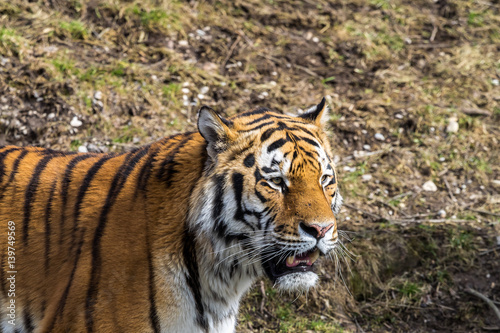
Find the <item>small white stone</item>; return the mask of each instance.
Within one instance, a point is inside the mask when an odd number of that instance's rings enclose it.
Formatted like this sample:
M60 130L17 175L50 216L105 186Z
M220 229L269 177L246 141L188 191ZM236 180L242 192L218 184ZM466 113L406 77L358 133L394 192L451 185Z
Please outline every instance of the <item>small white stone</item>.
M200 93L203 94L207 94L209 92L210 88L208 86L204 86L200 89Z
M445 218L446 216L446 211L442 209L438 211L437 214L440 218Z
M183 103L184 106L189 106L189 101L188 100L184 100Z
M186 87L190 86L190 82L186 82L188 81L184 82L183 81L182 87Z
M203 30L199 29L197 29L196 32L197 35L201 37L205 36L206 34L207 33Z
M78 147L78 152L81 153L88 153L88 150L86 146L82 145Z
M365 181L370 181L372 179L372 175L370 174L363 174L362 176L362 180Z
M440 157L439 160L440 162L444 162L446 160L445 157Z
M188 101L188 99L189 99L187 95L183 95L182 98L184 101Z
M269 82L270 86L274 87L278 85L277 84L275 81L271 81Z
M499 79L492 79L491 82L493 85L498 86L500 85L500 83Z
M448 127L447 125L446 131L449 133L453 133L458 132L459 128L459 123L458 125L457 118L455 117L450 117L448 121Z
M491 181L492 185L493 185L497 187L500 187L500 180L493 180Z
M79 127L83 124L82 121L79 120L78 117L74 116L71 121L70 124L73 127Z
M49 115L48 113L47 119L49 120L55 118L56 114L55 116L55 113L50 113Z
M456 188L455 190L455 194L460 194L461 192L459 188Z
M220 86L222 86L222 87L227 85L227 83L223 81L221 83L220 81Z
M319 42L319 38L317 37L313 37L312 40L314 43L318 43Z
M371 148L371 146L367 144L365 144L364 146L363 144L363 149L367 150L368 152Z
M277 76L279 74L275 71L274 71L270 74L273 76Z
M347 221L349 221L351 218L348 216L346 216L345 219Z
M374 136L375 139L380 141L384 141L385 139L384 135L383 135L380 133L376 133Z
M182 93L187 94L191 93L189 92L191 91L187 88L183 88L181 89Z
M437 187L433 181L429 180L430 181L425 182L422 187L424 191L430 192L434 192L437 191Z
M100 91L96 91L94 95L94 98L97 100L101 100L102 96L102 92Z
M184 47L185 47L189 46L189 44L187 40L180 40L178 43L179 46Z
M395 118L399 119L403 119L403 115L398 113L399 114L395 114Z
M158 79L158 77L157 76L153 74L151 77L151 78L153 81L157 81Z
M205 95L203 94L197 94L198 99L200 99L200 100L205 98Z

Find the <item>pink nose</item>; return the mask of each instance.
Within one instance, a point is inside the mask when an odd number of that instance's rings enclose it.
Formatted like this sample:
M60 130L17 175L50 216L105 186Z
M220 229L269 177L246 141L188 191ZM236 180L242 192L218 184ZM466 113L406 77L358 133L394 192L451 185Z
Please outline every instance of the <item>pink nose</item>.
M305 232L309 234L318 239L323 238L326 234L334 225L334 223L331 224L327 226L321 226L317 224L307 225L301 222L300 226Z

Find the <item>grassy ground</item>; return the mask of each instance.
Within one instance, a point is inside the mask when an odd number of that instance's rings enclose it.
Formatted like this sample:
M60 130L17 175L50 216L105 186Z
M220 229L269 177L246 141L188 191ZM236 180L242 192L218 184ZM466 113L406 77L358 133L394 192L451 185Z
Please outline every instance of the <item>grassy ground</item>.
M228 116L260 105L286 113L296 113L326 97L333 110L330 133L346 203L340 215L340 226L353 241L345 246L353 253L338 262L322 259L322 285L306 295L279 295L266 280L258 283L242 303L239 332L338 332L347 331L476 332L499 329L500 323L485 302L466 292L469 287L500 303L500 176L498 139L500 132L500 6L498 0L485 1L433 0L308 0L138 1L56 0L0 1L0 143L31 144L59 149L99 151L125 150L175 132L195 129L196 110L205 103Z

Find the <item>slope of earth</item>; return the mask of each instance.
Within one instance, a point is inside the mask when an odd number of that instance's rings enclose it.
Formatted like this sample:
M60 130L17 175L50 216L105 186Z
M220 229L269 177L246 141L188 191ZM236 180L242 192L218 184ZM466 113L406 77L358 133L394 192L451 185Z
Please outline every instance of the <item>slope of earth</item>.
M205 103L227 116L262 105L284 113L299 113L325 96L332 108L330 134L346 204L339 217L345 245L334 257L321 260L322 285L304 295L278 295L266 281L259 282L243 302L238 328L239 332L384 332L474 332L500 330L500 321L485 302L469 292L471 288L500 304L500 176L498 139L500 132L500 5L498 1L418 0L304 0L235 0L179 1L14 0L0 2L0 144L14 144L86 151L123 151L176 132L195 129L196 111Z

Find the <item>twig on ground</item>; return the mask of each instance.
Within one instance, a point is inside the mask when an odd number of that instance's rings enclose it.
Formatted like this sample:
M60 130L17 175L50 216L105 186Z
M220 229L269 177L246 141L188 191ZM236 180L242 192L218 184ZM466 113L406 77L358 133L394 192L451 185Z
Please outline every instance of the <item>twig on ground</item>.
M266 296L264 281L262 279L260 282L260 289L262 296L261 304L260 305L260 309L261 313L264 313L264 308L265 302L267 298L267 294Z
M470 208L465 208L468 210L476 212L482 214L489 215L493 216L500 217L500 214L496 213L489 212L487 211L481 210Z
M415 44L407 45L411 48L449 48L454 47L454 45L445 43L442 43L438 44Z
M499 321L500 319L500 311L492 301L484 295L475 290L471 288L467 288L465 291L468 293L473 295L483 300L483 301L487 303L494 312L498 319Z
M483 251L478 254L481 256L495 251L500 250L500 245L495 248Z
M463 113L472 116L491 116L492 113L489 111L484 109L474 108L460 108L459 110Z
M457 202L457 200L455 196L454 196L452 192L451 187L446 179L447 178L443 178L445 184L448 191L448 193L450 197L453 202Z
M356 159L368 157L372 156L386 152L391 152L394 150L393 147L388 148L390 149L381 149L376 151L370 152L366 152L362 151L357 155L351 155L345 158L341 161L337 164L339 165L342 165L354 159Z
M240 41L241 40L241 36L239 34L236 39L232 45L231 46L226 57L222 63L221 66L221 72L224 73L226 65L229 60L233 54L234 51L237 45Z
M295 64L294 67L295 67L302 70L308 74L315 77L319 77L320 76L306 67L299 65Z
M449 222L454 223L458 223L473 222L473 220L457 219L406 219L395 219L393 220L388 220L389 222L394 223L400 224L409 223L425 223L423 222L432 223L444 223Z
M409 196L413 194L415 194L411 191L407 192L405 192L397 195L393 197L388 200L389 201L397 200L404 197Z

